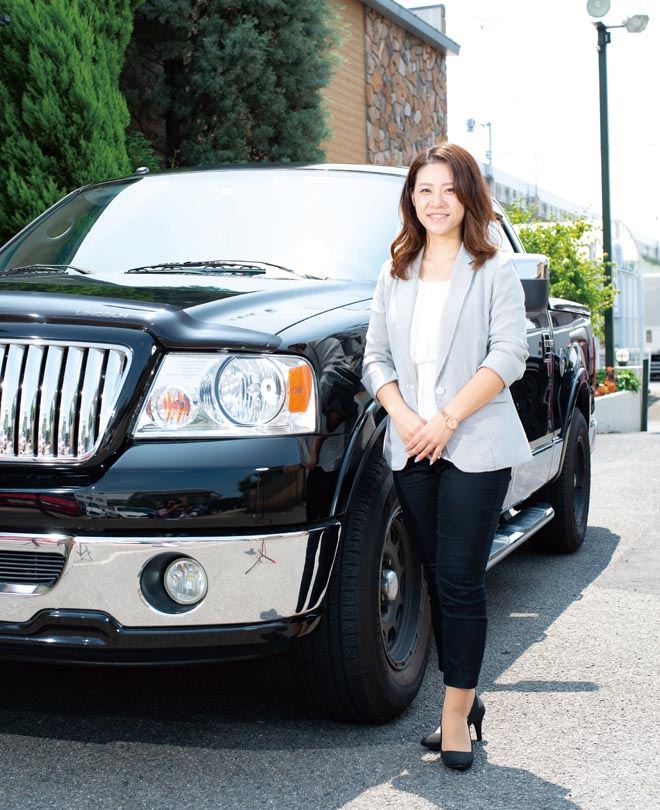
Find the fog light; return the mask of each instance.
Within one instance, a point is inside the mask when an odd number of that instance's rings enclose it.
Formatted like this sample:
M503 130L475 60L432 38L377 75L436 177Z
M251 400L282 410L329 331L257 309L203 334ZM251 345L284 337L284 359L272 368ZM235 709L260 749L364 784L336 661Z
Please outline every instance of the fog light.
M164 586L167 593L175 602L184 605L192 605L202 600L207 593L207 575L201 564L191 558L179 558L170 563L164 573Z

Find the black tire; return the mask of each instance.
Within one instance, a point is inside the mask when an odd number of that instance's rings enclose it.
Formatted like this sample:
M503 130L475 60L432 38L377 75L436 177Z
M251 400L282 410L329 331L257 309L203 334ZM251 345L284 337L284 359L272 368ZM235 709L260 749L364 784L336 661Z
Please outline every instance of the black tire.
M348 522L337 554L326 600L324 614L317 628L298 644L300 667L310 696L319 713L332 720L375 723L385 722L400 714L414 699L421 685L428 660L431 634L430 611L421 566L413 550L404 527L391 473L379 451L374 451L366 463L348 512Z
M582 544L586 533L589 507L591 474L589 436L586 422L582 412L575 410L566 441L566 450L561 471L557 479L544 490L541 498L551 504L555 511L555 518L529 539L532 546L540 551L566 554L575 552Z

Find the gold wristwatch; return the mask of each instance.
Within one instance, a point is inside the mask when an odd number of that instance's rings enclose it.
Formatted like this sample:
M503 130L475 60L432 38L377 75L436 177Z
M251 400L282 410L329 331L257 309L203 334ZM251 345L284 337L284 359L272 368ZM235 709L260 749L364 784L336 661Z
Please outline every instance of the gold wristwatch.
M459 420L455 417L449 415L442 409L441 414L445 419L445 423L447 428L451 430L456 430L459 425Z

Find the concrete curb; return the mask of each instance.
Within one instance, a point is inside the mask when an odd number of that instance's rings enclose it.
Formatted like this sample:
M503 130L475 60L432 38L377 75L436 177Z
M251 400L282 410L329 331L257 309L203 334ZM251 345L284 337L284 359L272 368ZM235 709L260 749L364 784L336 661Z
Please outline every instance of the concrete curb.
M641 392L618 391L595 398L595 415L598 421L597 428L597 433L608 433L631 432L639 431L641 426Z

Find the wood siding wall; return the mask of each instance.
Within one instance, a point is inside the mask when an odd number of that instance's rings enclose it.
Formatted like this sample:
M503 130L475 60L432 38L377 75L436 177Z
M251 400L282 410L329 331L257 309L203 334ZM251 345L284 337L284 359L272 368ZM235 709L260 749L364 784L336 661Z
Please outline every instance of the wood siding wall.
M336 4L344 30L344 41L341 50L341 60L338 64L334 75L324 94L329 115L328 120L331 136L322 145L325 151L327 162L346 163L367 163L367 123L365 77L365 9L361 0L342 0Z

